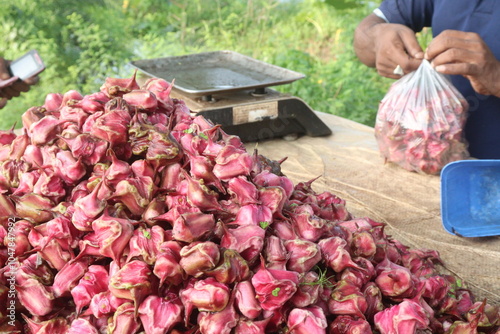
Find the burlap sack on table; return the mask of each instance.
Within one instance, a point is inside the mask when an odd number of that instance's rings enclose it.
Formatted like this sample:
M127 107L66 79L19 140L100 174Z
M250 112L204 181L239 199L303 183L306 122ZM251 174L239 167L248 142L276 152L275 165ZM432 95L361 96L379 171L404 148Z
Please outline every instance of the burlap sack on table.
M440 214L440 183L439 176L425 175L409 172L393 164L385 164L379 153L372 128L330 114L318 113L320 117L333 131L332 136L322 137L303 136L293 141L276 139L258 143L257 148L259 153L271 159L278 160L288 157L282 165L282 171L295 183L321 177L312 184L316 192L329 191L346 200L348 209L355 217L368 217L387 224L386 232L409 247L433 249L439 252L447 270L462 279L479 299L486 298L492 304L500 304L500 237L474 238L463 238L452 235L445 231L442 225ZM251 151L255 148L256 143L247 143L247 149Z

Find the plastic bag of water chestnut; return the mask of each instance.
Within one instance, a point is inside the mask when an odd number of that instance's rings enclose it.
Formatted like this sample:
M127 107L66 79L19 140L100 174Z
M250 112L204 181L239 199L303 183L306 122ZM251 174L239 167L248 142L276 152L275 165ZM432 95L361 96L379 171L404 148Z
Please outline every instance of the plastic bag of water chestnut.
M463 131L468 109L468 103L461 94L445 76L435 71L426 59L417 70L406 75L394 82L380 104L377 114L375 126L375 135L381 154L386 160L396 164L408 170L426 174L438 174L445 165L450 162L469 158L466 142Z

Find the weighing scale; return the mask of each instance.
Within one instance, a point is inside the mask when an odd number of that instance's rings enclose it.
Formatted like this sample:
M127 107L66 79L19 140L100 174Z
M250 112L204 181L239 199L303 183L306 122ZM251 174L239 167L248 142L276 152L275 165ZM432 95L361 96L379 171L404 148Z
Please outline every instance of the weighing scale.
M220 124L223 130L229 134L238 135L244 142L252 142L279 137L286 139L294 139L303 134L310 136L324 136L332 133L330 128L326 126L311 108L300 98L281 93L268 87L286 84L305 77L303 74L257 60L232 51L216 51L180 56L132 61L130 64L141 72L143 77L158 77L174 83L171 97L183 100L193 113L204 116L215 124Z

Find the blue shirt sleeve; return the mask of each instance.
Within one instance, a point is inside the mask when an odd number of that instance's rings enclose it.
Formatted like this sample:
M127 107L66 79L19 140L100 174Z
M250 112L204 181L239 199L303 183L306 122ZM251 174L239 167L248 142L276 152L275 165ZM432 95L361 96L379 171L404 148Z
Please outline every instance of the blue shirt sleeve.
M384 0L381 4L379 8L390 23L396 23L406 25L416 32L420 31L425 27L430 27L432 22L432 18L434 7L434 0Z

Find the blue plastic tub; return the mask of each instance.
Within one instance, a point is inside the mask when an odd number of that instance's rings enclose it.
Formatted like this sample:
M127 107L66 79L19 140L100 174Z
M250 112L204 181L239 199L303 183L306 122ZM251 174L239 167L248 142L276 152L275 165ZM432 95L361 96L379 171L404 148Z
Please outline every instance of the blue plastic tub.
M465 237L479 237L500 235L500 160L463 160L447 164L441 171L441 214L444 227L449 233Z

